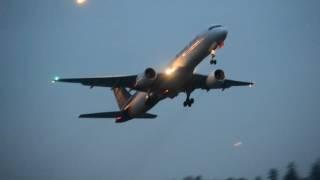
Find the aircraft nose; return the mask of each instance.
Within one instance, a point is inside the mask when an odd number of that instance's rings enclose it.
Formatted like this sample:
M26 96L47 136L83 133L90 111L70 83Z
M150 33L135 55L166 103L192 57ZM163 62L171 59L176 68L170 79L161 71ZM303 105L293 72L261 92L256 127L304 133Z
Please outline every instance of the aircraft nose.
M226 38L228 33L229 32L225 29L221 29L220 32L220 36L223 42Z

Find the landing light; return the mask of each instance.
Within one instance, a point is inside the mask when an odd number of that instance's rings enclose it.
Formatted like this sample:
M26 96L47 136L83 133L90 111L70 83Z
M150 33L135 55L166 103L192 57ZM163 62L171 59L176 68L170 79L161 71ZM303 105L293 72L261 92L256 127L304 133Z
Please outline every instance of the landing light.
M174 68L167 68L165 71L166 76L167 75L171 75L175 70Z
M79 5L84 5L82 4L86 3L87 0L76 0L75 2Z

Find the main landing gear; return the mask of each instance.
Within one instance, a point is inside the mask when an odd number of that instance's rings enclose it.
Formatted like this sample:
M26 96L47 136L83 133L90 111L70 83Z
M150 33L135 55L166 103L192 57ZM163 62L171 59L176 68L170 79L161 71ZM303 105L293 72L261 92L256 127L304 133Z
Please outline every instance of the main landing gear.
M183 106L185 107L189 106L187 107L191 107L194 102L194 99L192 98L190 98L190 92L186 92L187 96L186 100L183 102Z
M216 53L215 49L212 49L210 53L211 54L211 58L210 62L211 66L213 64L217 64L217 60L215 59L216 55Z

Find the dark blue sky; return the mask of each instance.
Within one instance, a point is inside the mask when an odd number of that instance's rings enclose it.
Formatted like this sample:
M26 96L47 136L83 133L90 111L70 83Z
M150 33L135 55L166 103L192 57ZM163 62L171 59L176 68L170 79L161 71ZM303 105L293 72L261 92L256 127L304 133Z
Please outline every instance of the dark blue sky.
M283 174L288 161L296 161L300 174L306 175L312 162L320 156L319 85L320 20L319 7L320 3L316 0L269 1L215 1L211 0L189 1L178 0L170 1L112 1L92 0L82 7L76 6L73 0L27 0L0 0L0 66L1 88L0 99L1 105L0 146L0 175L1 179L71 179L125 179L153 179L160 180L200 174L212 178L265 176L269 168L279 168ZM141 73L146 67L163 68L192 38L212 24L222 24L230 31L223 50L218 52L218 66L209 66L208 58L198 67L198 72L208 74L216 68L224 69L228 78L240 80L252 80L258 83L255 88L234 88L223 91L197 91L193 95L197 101L191 109L182 107L185 95L181 94L177 99L164 101L150 111L160 116L155 120L135 120L122 124L116 124L111 120L85 120L76 118L81 113L117 110L117 106L111 90L103 88L92 88L71 84L51 84L50 80L56 75L63 77L77 77L103 75L132 74ZM243 145L236 149L233 144L238 141L242 141Z

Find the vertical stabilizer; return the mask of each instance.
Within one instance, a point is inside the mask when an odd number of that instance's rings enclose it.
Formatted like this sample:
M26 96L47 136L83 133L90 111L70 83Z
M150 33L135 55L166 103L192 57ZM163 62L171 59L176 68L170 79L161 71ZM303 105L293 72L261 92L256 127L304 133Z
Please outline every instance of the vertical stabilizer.
M125 88L121 87L114 87L113 90L116 100L121 111L124 105L126 105L126 104L128 100L131 96L131 95Z

